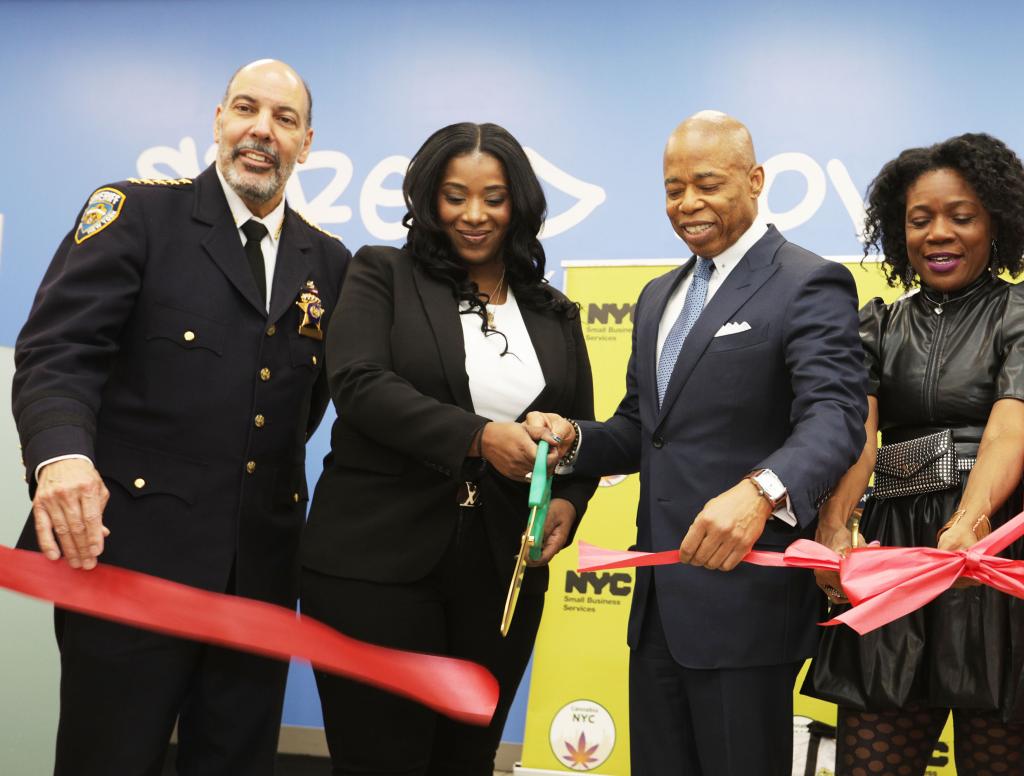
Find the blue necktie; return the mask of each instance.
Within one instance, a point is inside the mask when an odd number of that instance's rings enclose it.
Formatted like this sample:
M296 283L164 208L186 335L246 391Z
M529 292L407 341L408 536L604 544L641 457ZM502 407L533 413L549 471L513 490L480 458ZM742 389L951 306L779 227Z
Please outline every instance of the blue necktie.
M672 327L664 343L658 364L656 376L659 408L662 403L679 354L685 339L700 315L706 299L710 277L714 268L713 260L697 257L691 283L687 291L683 307Z

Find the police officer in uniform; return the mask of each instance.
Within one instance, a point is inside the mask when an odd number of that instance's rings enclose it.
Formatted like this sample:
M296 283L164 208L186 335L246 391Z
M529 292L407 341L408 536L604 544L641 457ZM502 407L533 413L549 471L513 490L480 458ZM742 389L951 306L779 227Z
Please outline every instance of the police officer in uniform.
M239 69L214 115L217 162L193 180L130 180L102 187L91 196L52 260L16 345L13 401L33 502L33 513L19 544L86 571L100 560L202 588L294 607L297 594L296 554L307 498L304 470L305 442L322 417L328 398L323 361L323 338L351 255L338 239L309 224L286 204L282 194L295 163L305 161L311 144L311 96L301 77L282 61L261 60ZM173 726L178 721L178 774L259 776L272 773L288 664L164 636L60 610L54 615L63 671L55 774L135 776L160 773Z

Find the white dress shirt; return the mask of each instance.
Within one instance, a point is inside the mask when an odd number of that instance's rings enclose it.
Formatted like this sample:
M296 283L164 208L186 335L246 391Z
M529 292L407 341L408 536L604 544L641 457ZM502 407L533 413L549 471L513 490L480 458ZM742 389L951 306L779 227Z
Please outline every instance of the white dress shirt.
M494 326L501 334L494 331L481 332L481 317L475 313L460 314L465 348L465 365L474 410L478 415L500 422L515 421L540 393L546 384L533 344L513 292L509 287L505 303L500 305L488 304L486 309L494 315ZM461 302L460 311L468 309L468 303ZM507 353L501 355L507 346Z
M253 215L241 198L226 181L218 167L215 168L232 215L240 241L244 247L247 240L241 228L247 221L252 220L262 223L269 232L261 241L261 247L264 259L266 278L266 309L269 314L273 278L285 211L285 200L283 196L280 203L266 216L262 218Z
M734 268L753 245L765 235L768 224L756 217L754 222L740 237L735 243L713 259L714 269L709 279L707 295L704 302L706 306ZM656 364L659 359L667 336L682 310L685 302L686 294L692 282L693 272L691 270L668 299L659 327L656 349Z

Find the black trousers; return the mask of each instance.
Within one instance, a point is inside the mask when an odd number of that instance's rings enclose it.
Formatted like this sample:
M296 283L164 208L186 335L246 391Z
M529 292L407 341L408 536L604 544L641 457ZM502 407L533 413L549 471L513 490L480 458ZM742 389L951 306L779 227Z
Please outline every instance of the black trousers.
M788 776L792 772L793 686L802 663L730 669L689 669L678 664L669 652L652 584L638 647L631 652L629 671L631 776Z
M273 774L288 665L282 662L175 638L57 609L55 623L61 658L60 709L54 776L160 776L175 720L178 724L177 772L181 776L269 776Z
M543 595L521 595L509 635L504 639L498 631L508 580L499 579L487 540L481 509L461 509L459 522L443 558L426 578L407 584L383 584L329 576L305 568L302 581L302 610L351 637L386 646L458 657L482 664L498 678L501 696L491 725L485 728L455 722L411 701L356 682L317 672L316 676L334 774L350 776L388 775L421 776L491 776L495 754L512 700L530 655L543 608Z

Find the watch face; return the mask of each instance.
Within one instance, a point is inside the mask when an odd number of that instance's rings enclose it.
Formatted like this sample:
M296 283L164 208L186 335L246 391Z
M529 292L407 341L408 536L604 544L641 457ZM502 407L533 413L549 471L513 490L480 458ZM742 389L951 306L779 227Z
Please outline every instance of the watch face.
M785 497L786 491L780 480L774 473L769 470L763 470L754 477L764 490L767 495L774 501L779 501Z

